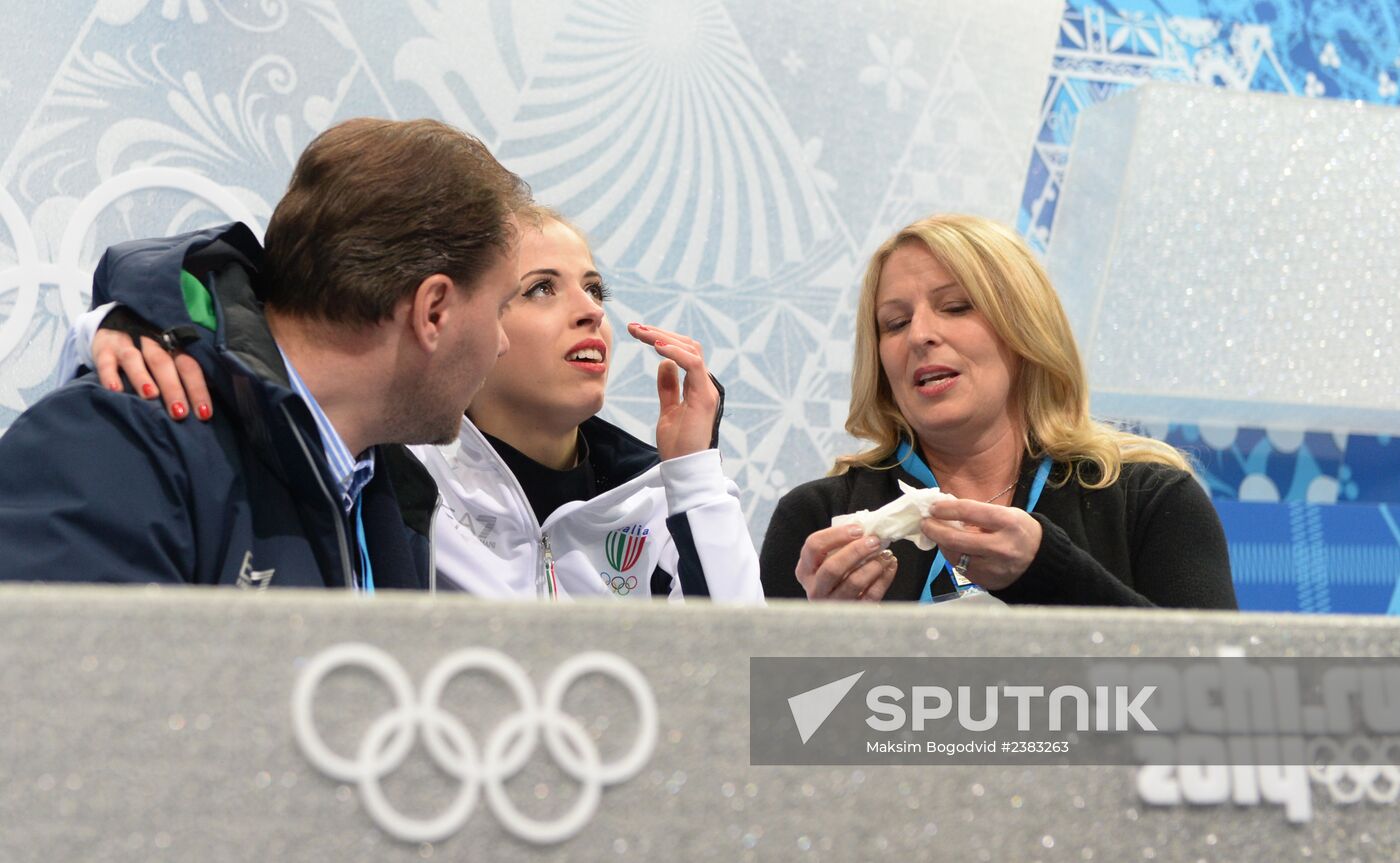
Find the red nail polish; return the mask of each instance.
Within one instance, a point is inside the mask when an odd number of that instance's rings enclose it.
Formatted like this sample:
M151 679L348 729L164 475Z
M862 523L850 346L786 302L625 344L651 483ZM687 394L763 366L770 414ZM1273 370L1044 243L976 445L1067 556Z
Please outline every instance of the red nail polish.
M154 385L155 384L147 383L142 386L141 391L143 396L147 398L152 398L156 396L158 391Z
M177 420L183 420L188 414L188 409L183 402L176 402L170 407L171 416Z
M212 408L207 404L199 404L196 409L196 413L199 419L203 421L206 421L210 419L212 415Z

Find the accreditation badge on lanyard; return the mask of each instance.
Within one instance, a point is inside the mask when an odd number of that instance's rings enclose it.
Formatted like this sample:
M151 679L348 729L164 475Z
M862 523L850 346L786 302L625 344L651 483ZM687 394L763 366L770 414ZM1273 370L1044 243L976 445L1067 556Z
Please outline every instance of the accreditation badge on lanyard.
M897 463L927 488L938 489L939 485L931 470L907 440L901 442L897 451ZM972 587L971 583L960 578L939 548L931 567L919 601L925 603L933 603L932 586L941 569L947 569L959 593ZM1043 490L1052 466L1052 461L1047 455L1040 462L1030 489L1025 510L1029 513L1033 511Z

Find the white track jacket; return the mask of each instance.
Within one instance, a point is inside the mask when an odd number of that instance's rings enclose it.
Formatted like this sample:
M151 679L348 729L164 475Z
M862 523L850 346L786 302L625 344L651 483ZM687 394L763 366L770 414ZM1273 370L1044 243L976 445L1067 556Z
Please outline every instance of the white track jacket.
M737 487L723 475L718 450L712 449L658 463L655 449L596 417L583 424L594 463L622 482L591 499L563 504L540 525L516 477L476 427L465 418L455 444L411 447L437 482L442 498L432 532L440 586L487 597L568 598L607 596L647 598L664 590L672 599L705 596L719 602L763 603L757 556L740 505Z

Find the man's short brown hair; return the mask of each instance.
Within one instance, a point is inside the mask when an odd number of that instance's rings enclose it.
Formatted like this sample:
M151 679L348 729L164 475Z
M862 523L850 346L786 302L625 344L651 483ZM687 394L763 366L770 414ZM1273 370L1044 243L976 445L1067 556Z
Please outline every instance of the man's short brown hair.
M494 264L514 240L510 216L530 201L528 185L500 165L477 138L435 120L393 121L359 117L333 126L314 139L299 158L287 191L274 212L265 235L266 261L260 292L270 308L287 315L350 325L374 324L392 316L395 306L426 278L440 272L465 289Z

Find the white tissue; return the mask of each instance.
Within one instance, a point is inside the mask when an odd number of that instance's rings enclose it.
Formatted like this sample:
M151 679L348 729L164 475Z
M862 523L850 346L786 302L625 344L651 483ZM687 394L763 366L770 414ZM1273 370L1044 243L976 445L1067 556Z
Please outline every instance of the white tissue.
M899 486L903 494L895 500L874 511L861 510L851 514L834 517L831 522L832 526L858 524L866 534L879 537L883 548L896 541L903 539L913 542L922 550L931 550L936 545L920 531L920 521L929 515L934 504L944 500L955 500L955 496L933 489L916 489L900 481Z

